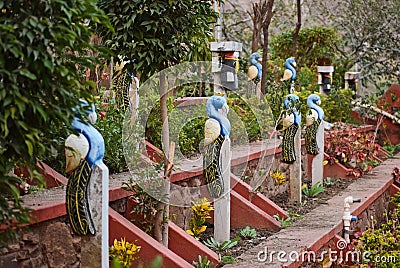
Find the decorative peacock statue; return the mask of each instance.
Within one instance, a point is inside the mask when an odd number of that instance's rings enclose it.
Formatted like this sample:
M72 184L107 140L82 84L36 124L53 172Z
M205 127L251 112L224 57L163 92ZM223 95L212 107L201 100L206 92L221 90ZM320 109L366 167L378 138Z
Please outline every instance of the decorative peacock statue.
M262 66L260 62L262 59L261 55L258 53L252 53L250 57L250 61L251 65L248 70L248 79L256 81L255 84L256 84L261 80L262 72Z
M139 80L131 73L125 70L124 69L125 65L134 62L134 60L127 61L120 61L122 62L115 65L115 74L113 80L112 87L115 92L115 98L117 106L124 111L128 109L132 109L131 97L132 89L132 80L134 80L136 85L136 89L140 88L139 87ZM138 104L138 94L136 97L136 107ZM136 92L137 95L137 89Z
M86 124L79 119L77 114L72 123L73 128L79 133L78 135L72 134L67 138L65 143L66 165L66 171L69 175L69 178L66 191L66 204L67 214L74 232L80 235L94 235L96 231L93 224L88 203L87 191L92 170L95 164L101 163L105 153L104 141L102 135L90 124ZM97 119L94 104L89 105L86 101L81 101L81 108L90 107L87 111L89 120L93 125Z
M210 118L206 121L205 126L204 154L203 161L203 172L206 185L210 195L214 198L220 197L224 190L224 185L220 157L221 148L223 143L226 138L229 138L230 132L230 123L227 117L227 115L229 108L224 97L220 96L212 96L207 102L206 107L207 113Z
M306 117L306 134L305 138L306 146L307 153L310 154L315 155L319 153L319 149L316 138L317 132L319 126L322 122L324 118L324 113L323 109L319 106L321 103L320 95L319 97L317 94L311 94L307 99L307 104L310 108L310 109Z
M299 128L301 121L301 117L299 113L299 104L300 104L298 95L293 94L288 94L284 100L284 106L289 112L283 119L283 140L281 145L282 149L282 162L290 164L294 162L296 158L294 147L294 139L297 132Z
M292 57L287 59L286 58L285 65L286 69L285 70L283 77L281 80L281 81L285 81L290 79L291 81L289 93L293 93L294 91L294 82L296 78L296 72L295 68L296 66L296 62L294 58Z

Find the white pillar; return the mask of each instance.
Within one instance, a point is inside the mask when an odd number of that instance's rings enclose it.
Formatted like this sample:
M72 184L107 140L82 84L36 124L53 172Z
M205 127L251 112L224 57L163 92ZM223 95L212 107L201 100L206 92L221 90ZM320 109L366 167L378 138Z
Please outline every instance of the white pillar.
M222 172L222 176L224 183L224 190L222 196L214 201L214 236L215 240L221 243L225 241L230 240L230 179L231 159L230 140L228 136L222 145L220 155L220 160Z
M323 171L324 151L324 121L321 121L321 122L318 127L316 136L316 140L319 150L318 154L313 157L311 168L312 180L312 185L314 185L318 182L323 183Z
M109 194L108 188L109 184L109 171L107 166L103 163L94 165L92 171L88 188L88 201L91 215L96 232L95 236L83 236L81 242L81 268L92 268L94 267L109 268L109 226L108 222Z
M301 131L300 126L296 133L294 140L294 148L295 152L296 160L294 163L290 164L290 168L289 189L289 198L292 202L294 201L300 203L302 202L301 195L302 172L301 163Z

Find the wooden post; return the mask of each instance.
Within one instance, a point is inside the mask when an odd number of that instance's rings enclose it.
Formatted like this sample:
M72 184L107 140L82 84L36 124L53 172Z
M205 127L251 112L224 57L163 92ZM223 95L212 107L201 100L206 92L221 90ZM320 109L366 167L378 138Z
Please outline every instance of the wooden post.
M319 150L318 154L314 156L312 160L311 171L312 181L312 185L314 185L318 182L323 183L323 171L324 151L324 129L325 129L324 125L324 121L320 121L322 122L319 124L316 136L316 141L318 145L319 149Z
M230 172L231 164L230 166L231 159L230 140L228 136L224 142L221 149L221 159L222 175L224 183L224 190L223 194L220 198L215 200L214 205L214 236L215 240L221 243L225 241L230 240Z
M301 187L302 179L301 158L301 132L300 128L299 128L296 133L294 140L294 145L296 160L294 163L290 164L290 173L289 184L290 182L289 189L289 198L292 202L296 202L301 203L302 199L301 198Z
M96 233L94 236L83 236L81 242L81 267L84 268L100 267L105 268L109 267L109 241L108 207L109 199L108 195L109 175L109 171L107 167L104 163L93 165L93 168L88 189L88 200L92 218Z

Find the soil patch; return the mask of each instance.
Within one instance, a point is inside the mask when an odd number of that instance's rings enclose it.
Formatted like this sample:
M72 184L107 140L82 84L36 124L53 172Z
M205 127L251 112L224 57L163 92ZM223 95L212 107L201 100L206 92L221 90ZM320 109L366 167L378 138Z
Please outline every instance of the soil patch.
M342 179L336 178L331 180L331 184L325 186L326 190L313 198L310 198L303 195L303 200L302 204L293 203L288 201L288 195L287 191L270 199L285 210L288 211L291 219L281 225L287 224L285 227L289 226L297 220L303 218L304 215L320 205L328 203L326 201L335 196L348 187L348 186L357 179ZM238 257L243 253L263 242L276 232L265 229L256 229L257 235L255 238L245 238L240 235L240 229L231 229L230 236L232 241L236 236L241 238L235 246L225 251L219 253L223 256L230 256L234 258ZM202 242L214 236L214 229L211 224L201 236L200 241Z
M326 190L315 197L311 198L304 195L302 197L303 201L300 205L296 202L290 202L288 196L288 191L270 198L273 202L286 211L293 215L300 214L298 215L303 215L309 212L318 206L322 204L326 204L326 201L339 193L348 187L348 186L357 179L346 179L334 178L336 179L331 179L330 184L323 184ZM297 217L293 217L292 220L295 221ZM311 187L310 183L308 183L308 187Z

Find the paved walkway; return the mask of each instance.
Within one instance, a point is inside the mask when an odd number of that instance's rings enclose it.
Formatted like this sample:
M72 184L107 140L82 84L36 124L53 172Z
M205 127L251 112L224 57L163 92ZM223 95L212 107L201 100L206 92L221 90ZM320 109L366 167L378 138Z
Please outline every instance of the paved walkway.
M283 250L288 254L293 251L299 252L303 249L312 248L320 249L321 243L327 243L320 240L324 237L326 241L330 239L342 228L343 201L346 196L360 197L362 199L361 203L356 203L352 205L350 210L357 216L378 196L382 194L382 188L388 187L392 181L391 171L396 166L400 167L400 153L393 158L386 160L383 164L375 168L372 174L365 176L350 184L348 188L328 201L325 205L321 205L310 212L302 219L297 221L291 226L283 229L263 242L239 256L239 263L223 266L226 267L241 267L246 268L269 267L280 267L290 264L278 262L277 254L272 256L272 262L269 261L269 257L272 251L278 252ZM258 260L258 256L265 258L264 252L267 250L267 260L263 262ZM287 255L285 259L290 259Z

